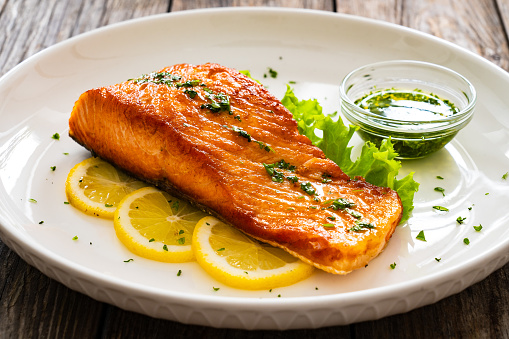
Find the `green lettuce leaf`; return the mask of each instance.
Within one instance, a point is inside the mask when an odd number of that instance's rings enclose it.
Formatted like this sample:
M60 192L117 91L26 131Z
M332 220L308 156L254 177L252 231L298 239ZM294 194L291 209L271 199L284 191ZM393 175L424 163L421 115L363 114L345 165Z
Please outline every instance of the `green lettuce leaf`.
M307 136L316 146L323 150L326 157L336 162L345 173L351 177L361 176L369 183L379 186L388 187L395 190L399 195L403 205L403 212L401 223L408 220L414 207L413 202L414 194L418 191L419 185L413 178L413 172L401 179L396 178L401 167L401 162L395 159L397 155L390 140L384 140L379 148L369 141L365 142L357 159L353 161L351 157L353 146L347 146L358 127L352 126L347 127L336 113L331 116L325 116L322 112L322 108L316 99L300 100L296 97L291 87L287 85L287 91L281 101L293 115L297 122L300 133Z

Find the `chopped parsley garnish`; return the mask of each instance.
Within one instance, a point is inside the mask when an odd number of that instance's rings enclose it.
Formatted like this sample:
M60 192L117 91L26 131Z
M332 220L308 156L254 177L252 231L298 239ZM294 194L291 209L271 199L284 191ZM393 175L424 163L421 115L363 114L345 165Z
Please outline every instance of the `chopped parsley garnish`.
M328 183L332 181L331 177L332 176L326 173L323 173L322 176L322 183Z
M183 271L179 269L177 273L177 276L181 276L182 272Z
M312 183L309 182L305 183L301 183L300 188L306 193L310 195L314 195L316 193L315 188L310 184Z
M326 218L333 221L336 220L336 217L334 216L329 216Z
M154 242L155 240L156 239L153 238L149 239L149 242Z
M479 226L473 226L474 230L478 232L480 232L482 229L483 228L481 224L477 225Z
M184 93L188 95L191 99L193 99L197 96L197 92L193 90L185 90Z
M45 222L41 220L39 223L39 224L43 224Z
M469 245L470 244L470 240L468 238L464 238L463 241L463 242L465 245Z
M223 251L226 249L223 247L221 248L220 248L216 250L218 252Z
M192 87L200 85L201 81L197 79L193 79L195 80L189 80L183 83L176 83L176 87L179 88L184 87L189 88L187 87Z
M37 200L36 200L32 198L31 197L28 201L32 203L37 203Z
M49 168L53 171L57 170L56 169L56 166L52 166Z
M441 258L435 258L436 261L439 262L441 261Z
M271 147L260 141L253 141L256 143L260 146L260 149L262 149L268 152L272 152L275 153L275 152Z
M347 208L346 207L345 211L352 216L357 219L360 219L362 216L363 215L358 212L354 210Z
M111 204L105 203L105 207L109 208L107 207L113 207L113 204Z
M64 201L64 204L69 205L67 204L71 204L67 201Z
M133 81L133 82L141 84L146 83L164 84L170 86L174 85L174 83L178 81L182 78L179 76L174 75L168 72L152 72L154 73L147 74L143 74L140 78L134 79L129 79L129 81Z
M73 237L72 240L78 240L78 236L77 235Z
M506 172L506 173L502 175L502 179L505 180L508 178L509 174L509 172Z
M425 241L426 242L427 240L425 238L424 232L425 231L421 230L416 237L417 240Z
M166 244L163 245L163 250L166 251L168 251L168 248Z
M278 169L284 169L289 171L293 171L297 168L296 167L288 163L282 159L282 160L279 161L272 164L268 164L262 163L266 171L271 177L272 181L280 183L284 181L285 177L285 176L282 172L277 170ZM287 176L286 179L287 179L291 182L294 183L298 181L298 177L294 176Z
M59 133L55 133L52 135L52 139L57 140L61 139L60 138L60 137Z
M278 72L271 68L268 68L268 71L271 78L277 78Z
M448 212L449 210L448 208L441 206L433 206L433 209L435 209L439 211L441 211Z
M339 198L331 202L332 203L331 208L335 210L343 210L347 208L351 208L356 206L355 203L344 198Z
M236 132L242 137L246 138L249 141L247 142L251 142L251 138L250 134L245 131L242 128L234 126L233 125L232 129L235 133Z
M177 238L177 243L181 245L184 245L185 243L185 237L183 237L178 239Z
M463 217L459 216L456 220L458 224L463 224L466 219L466 217Z
M215 113L220 113L218 112L225 111L229 113L229 114L233 114L231 111L230 100L228 95L222 93L214 94L208 88L204 88L204 90L208 93L207 98L212 102L205 104L201 105L201 108L204 109L206 108Z
M444 188L440 187L435 187L434 190L442 193L443 196L445 196L445 195L444 191L445 192Z
M394 262L395 263L390 264L390 268L392 269L396 269L395 268L397 264Z
M328 228L334 228L335 226L335 225L331 223L330 223L323 224L323 227Z
M178 211L180 203L177 199L176 201L173 202L171 206L172 209L176 211Z
M444 178L443 177L438 175L438 176L435 177L438 179L443 180Z
M179 230L178 234L181 235L185 233L185 231L183 230Z
M376 226L372 224L367 222L359 221L361 222L357 222L357 224L349 229L348 228L348 232L363 232L368 229L372 229Z
M218 291L220 288L213 287L214 292L215 291Z
M135 260L131 258L127 260L124 260L125 263L127 263Z

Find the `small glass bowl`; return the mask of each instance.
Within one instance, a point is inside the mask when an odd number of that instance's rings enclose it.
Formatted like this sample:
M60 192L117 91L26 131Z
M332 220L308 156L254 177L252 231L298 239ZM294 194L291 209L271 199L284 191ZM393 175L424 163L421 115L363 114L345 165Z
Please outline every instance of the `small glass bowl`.
M379 146L383 140L390 137L399 159L410 159L424 157L444 147L471 120L476 102L476 91L472 84L464 77L451 69L431 63L407 60L399 60L375 63L358 68L347 75L343 80L340 87L341 111L350 122L359 128L357 132L365 140L370 141ZM401 120L374 113L357 105L355 101L375 91L397 89L407 91L413 91L417 89L425 93L435 95L441 99L448 100L458 109L457 113L430 120Z

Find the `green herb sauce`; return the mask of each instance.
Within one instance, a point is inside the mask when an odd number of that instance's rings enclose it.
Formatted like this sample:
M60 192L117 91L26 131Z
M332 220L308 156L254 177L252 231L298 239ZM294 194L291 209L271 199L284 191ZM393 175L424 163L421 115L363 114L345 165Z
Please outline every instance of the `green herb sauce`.
M439 97L432 93L426 93L419 89L410 90L392 89L386 89L372 92L355 101L358 106L380 116L396 120L402 120L411 122L439 120L450 117L459 112L459 109L451 101ZM391 140L393 144L394 150L398 153L400 158L418 158L423 157L440 149L453 139L456 133L440 136L435 136L431 137L423 133L420 139L407 139L394 136ZM359 130L360 135L363 139L373 142L378 148L386 137L365 131Z
M440 117L447 117L459 112L453 103L448 100L440 98L432 93L430 94L425 93L418 89L412 91L393 89L388 90L382 90L370 93L360 99L356 100L355 104L376 114L394 119L403 120L414 121L431 120L440 119Z

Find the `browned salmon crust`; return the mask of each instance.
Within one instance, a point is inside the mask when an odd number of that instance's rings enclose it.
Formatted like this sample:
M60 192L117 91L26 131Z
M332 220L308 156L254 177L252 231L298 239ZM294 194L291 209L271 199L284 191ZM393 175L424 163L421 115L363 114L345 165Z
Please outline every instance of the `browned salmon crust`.
M400 220L402 211L401 201L395 191L371 185L360 178L351 179L304 136L298 133L297 124L290 112L261 85L235 70L216 64L209 63L202 65L181 64L165 68L141 80L131 80L120 84L90 90L82 94L75 104L69 122L71 137L92 152L135 176L172 193L186 198L207 209L231 225L260 240L282 248L303 260L328 272L343 274L364 266L383 250ZM296 167L276 168L276 174L271 175L264 165L282 161ZM337 203L338 199L345 199L351 206L346 208ZM157 82L165 73L167 84ZM224 95L229 97L229 106Z

